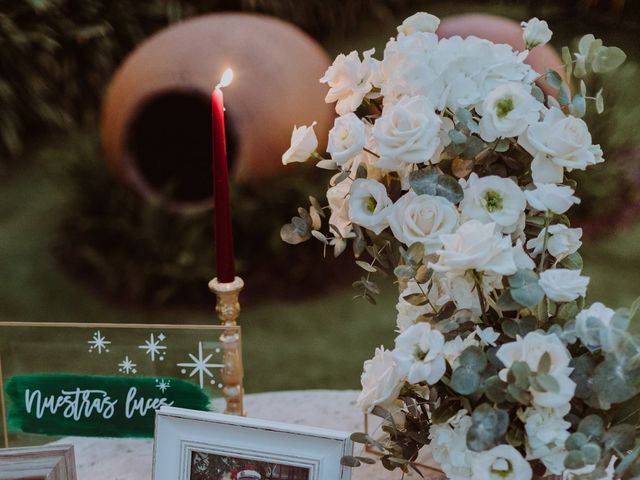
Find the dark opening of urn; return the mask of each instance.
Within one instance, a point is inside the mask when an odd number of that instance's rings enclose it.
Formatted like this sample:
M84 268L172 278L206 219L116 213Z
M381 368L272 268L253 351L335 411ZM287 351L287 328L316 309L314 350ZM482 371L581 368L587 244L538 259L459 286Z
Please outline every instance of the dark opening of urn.
M133 169L138 181L144 183L146 187L167 200L176 207L198 204L205 205L213 205L211 113L210 98L197 92L168 91L152 96L141 108L131 121L127 134L126 149L129 165ZM235 150L235 138L228 114L225 119L229 169L232 167Z

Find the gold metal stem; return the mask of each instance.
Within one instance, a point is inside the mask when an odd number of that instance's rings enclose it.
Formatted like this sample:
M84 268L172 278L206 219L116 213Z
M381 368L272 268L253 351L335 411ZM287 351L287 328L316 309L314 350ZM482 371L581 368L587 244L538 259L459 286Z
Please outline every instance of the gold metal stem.
M225 331L220 338L223 344L223 359L224 367L222 372L223 388L223 393L226 403L225 413L244 416L243 401L243 367L241 345L241 340L237 330L237 321L240 311L239 295L244 285L243 279L236 277L232 282L222 283L215 278L209 282L209 288L216 296L216 313L222 325L233 328Z

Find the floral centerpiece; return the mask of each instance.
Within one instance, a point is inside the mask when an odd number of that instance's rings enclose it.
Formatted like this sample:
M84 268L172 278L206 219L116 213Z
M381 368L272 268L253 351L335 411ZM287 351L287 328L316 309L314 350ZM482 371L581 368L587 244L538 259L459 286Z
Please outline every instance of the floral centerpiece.
M588 277L581 274L581 229L572 227L565 213L581 200L574 195L575 184L566 174L604 161L602 149L594 143L582 117L587 107L603 111L603 92L590 93L584 79L588 73L610 73L626 59L623 52L590 35L583 36L576 51L562 48L563 64L540 75L524 62L530 49L549 41L552 35L546 23L535 18L523 24L525 52L475 37L441 39L435 34L440 20L426 13L419 13L404 21L378 61L372 50L339 55L320 81L329 86L326 102L335 102L338 116L328 138L328 159L318 153L313 125L294 129L291 147L283 156L284 163L315 159L319 168L336 171L328 186L326 207L314 198L280 232L288 243L298 243L314 237L339 256L351 241L363 277L354 283L361 297L373 303L380 289L376 279L386 272L394 272L401 290L397 306L397 335L393 351L380 347L364 365L359 405L367 412L383 417L383 440L358 432L351 438L382 450L382 464L389 469L414 470L419 450L427 444L446 475L453 479L527 479L559 474L567 478L636 478L640 473L640 338L628 331L639 304L615 311L599 303L585 305ZM543 77L556 94L547 96L534 82ZM372 459L360 456L342 459L352 467Z

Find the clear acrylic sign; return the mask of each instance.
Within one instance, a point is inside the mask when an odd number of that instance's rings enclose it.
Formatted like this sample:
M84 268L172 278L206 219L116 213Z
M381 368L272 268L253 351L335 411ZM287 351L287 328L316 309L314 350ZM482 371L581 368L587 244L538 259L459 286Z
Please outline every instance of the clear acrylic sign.
M219 410L225 387L225 375L230 369L241 372L239 327L192 325L71 324L55 323L0 323L0 408L2 416L2 438L4 446L40 443L50 436L152 437L156 410L165 405L200 410Z

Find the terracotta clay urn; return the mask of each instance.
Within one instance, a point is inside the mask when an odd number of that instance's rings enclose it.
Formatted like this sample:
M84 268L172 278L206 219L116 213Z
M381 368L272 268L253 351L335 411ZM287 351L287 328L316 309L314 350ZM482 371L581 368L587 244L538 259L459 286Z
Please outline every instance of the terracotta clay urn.
M296 27L272 17L253 14L230 13L206 15L176 24L152 36L131 53L116 72L106 95L102 111L102 138L109 166L116 175L145 197L165 200L171 208L178 210L212 205L210 92L228 66L234 70L234 80L224 91L226 111L227 145L231 174L236 181L245 182L282 173L281 155L288 148L293 125L309 124L316 119L318 138L325 138L334 118L333 107L324 102L326 88L318 81L330 64L328 56L316 42Z
M451 16L443 18L437 31L438 35L443 38L447 38L458 35L462 37L473 36L489 40L495 43L503 43L511 45L517 51L523 51L525 47L521 24L511 19L493 15L476 13ZM550 44L534 48L529 54L525 61L539 73L544 74L548 68L556 69L563 63L560 56ZM547 85L542 77L537 83L547 94L557 92ZM565 79L564 69L556 70Z

